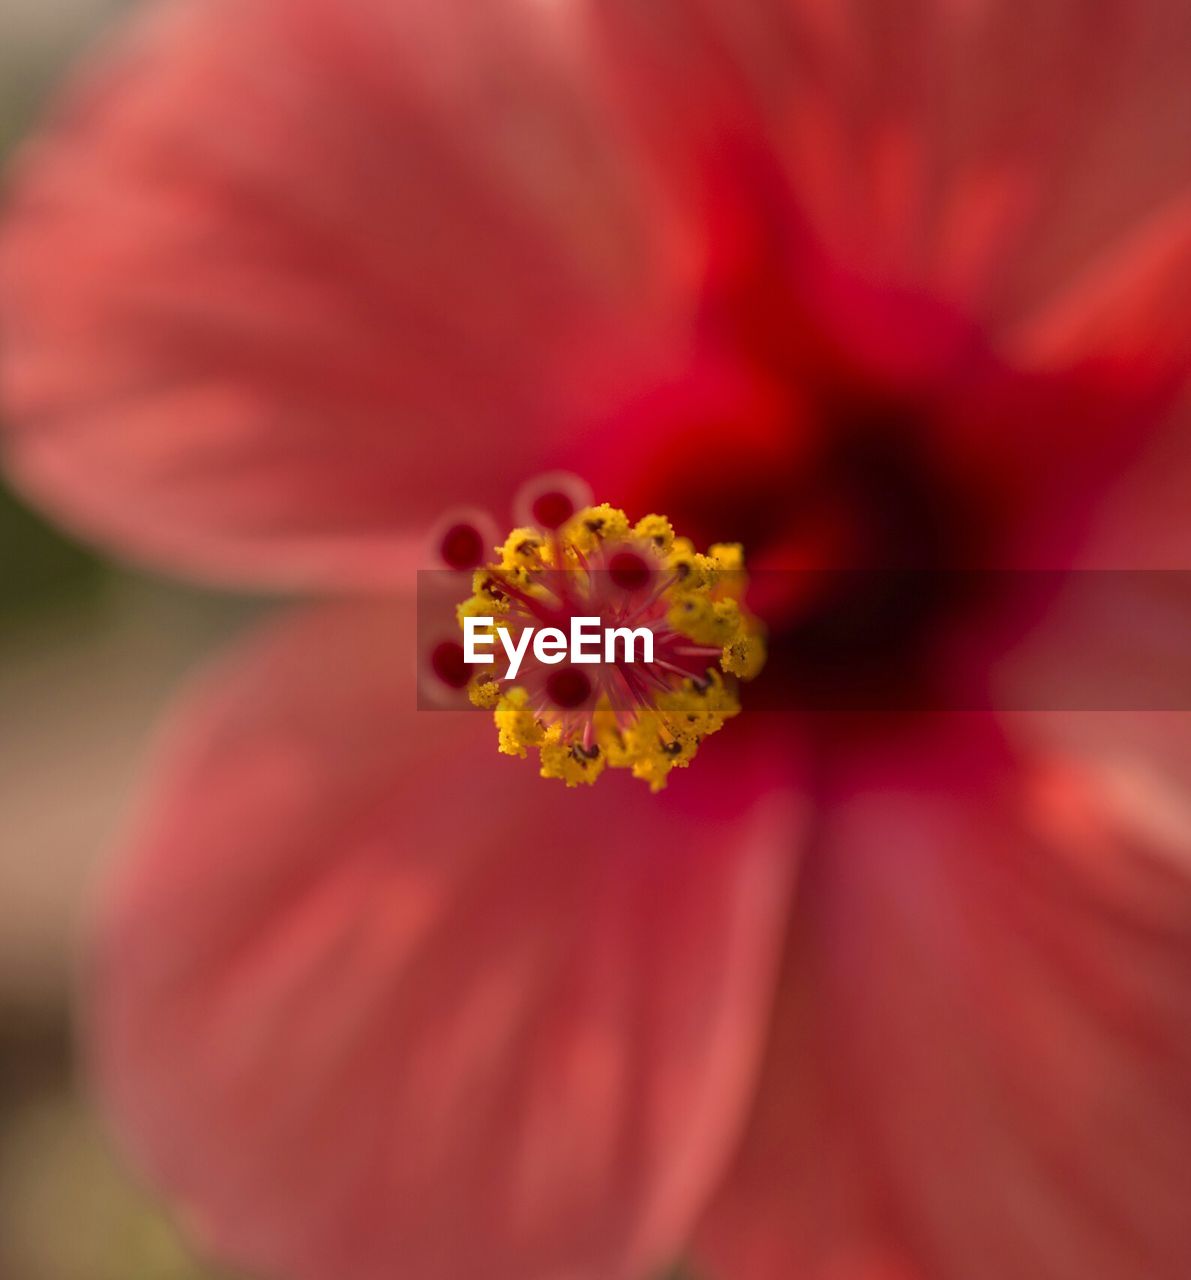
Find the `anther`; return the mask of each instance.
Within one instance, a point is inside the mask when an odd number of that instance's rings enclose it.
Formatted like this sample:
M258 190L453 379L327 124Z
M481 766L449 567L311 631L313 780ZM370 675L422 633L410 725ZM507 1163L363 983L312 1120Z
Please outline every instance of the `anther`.
M666 517L653 513L632 524L622 510L611 506L579 504L566 484L539 482L521 493L521 522L498 547L496 557L473 574L472 596L458 605L457 618L465 632L479 620L512 637L553 635L548 644L525 649L503 678L488 665L467 683L470 702L493 711L502 753L523 757L536 751L542 775L572 786L593 784L608 768L628 770L655 790L664 787L672 770L689 766L701 741L739 712L738 681L753 677L765 658L759 627L744 607L740 547L724 543L703 554L675 533ZM448 682L462 678L460 648L435 654L435 670ZM601 652L585 651L573 635L602 623L606 644ZM568 660L553 646L570 634L573 651Z

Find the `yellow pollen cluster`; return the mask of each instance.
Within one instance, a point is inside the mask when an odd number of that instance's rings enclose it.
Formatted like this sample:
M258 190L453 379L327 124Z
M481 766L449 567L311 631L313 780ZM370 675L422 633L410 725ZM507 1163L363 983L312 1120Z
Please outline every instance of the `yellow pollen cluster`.
M513 635L530 626L559 624L565 617L597 615L611 627L647 627L654 635L654 661L633 665L610 661L577 669L569 697L560 697L552 680L559 668L527 663L512 683L487 668L471 679L468 691L474 705L493 710L500 752L523 758L536 749L542 777L561 779L568 787L593 783L608 768L626 769L657 791L665 786L671 770L688 767L702 741L740 711L737 683L757 676L766 658L760 627L744 606L743 553L737 544L720 544L702 554L656 513L632 524L622 510L603 504L580 509L559 531L515 528L497 551L496 560L474 573L472 595L457 607L461 627L467 618L490 617Z

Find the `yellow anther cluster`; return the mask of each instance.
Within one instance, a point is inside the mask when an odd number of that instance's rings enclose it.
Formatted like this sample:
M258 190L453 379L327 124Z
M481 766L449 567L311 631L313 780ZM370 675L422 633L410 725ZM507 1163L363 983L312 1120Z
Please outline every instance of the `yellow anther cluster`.
M666 555L672 550L675 540L675 535L669 520L660 515L649 515L638 521L633 530L633 537L649 543L657 554Z
M715 600L704 590L680 594L669 610L668 619L672 626L699 643L724 648L734 643L743 632L744 621L739 605L734 599Z
M500 682L486 674L473 679L468 686L468 696L473 706L482 709L494 709L501 700L502 694Z
M499 566L506 571L525 570L531 571L542 568L546 562L547 550L545 540L537 531L527 528L519 528L512 531L499 551Z
M605 544L622 542L628 539L630 531L629 522L624 512L606 503L586 508L576 513L561 531L563 546L587 557Z
M707 557L720 570L726 572L738 572L743 570L744 566L743 547L737 543L730 544L714 544L708 549Z
M651 790L662 790L672 769L688 767L702 740L722 728L726 720L740 713L740 704L735 692L713 668L705 681L685 680L680 686L658 698L655 706L638 714L627 728L616 724L616 717L606 708L596 712L590 747L567 739L560 724L544 726L529 712L525 690L515 687L499 699L495 714L501 752L525 758L529 748L539 748L542 777L562 779L568 787L594 783L606 767L630 769L633 776L649 783Z
M540 776L562 780L569 787L594 783L609 762L606 750L596 742L589 750L580 743L570 743L564 740L561 727L555 724L548 731L540 749Z
M528 696L524 688L514 687L499 698L494 711L494 719L499 735L499 750L503 753L525 758L529 747L540 746L545 739L545 730L528 706Z
M515 529L497 550L496 562L475 572L472 595L458 606L458 619L514 613L553 600L559 569L583 578L606 568L611 555L623 549L634 552L656 571L657 583L647 594L656 601L656 620L701 673L684 676L669 667L668 684L631 704L615 705L605 692L583 711L556 711L537 693L532 704L527 688L507 685L487 671L477 676L468 688L473 704L493 710L501 752L524 758L531 747L539 752L541 777L560 779L569 787L592 783L608 768L625 768L655 791L663 788L672 770L688 766L702 740L740 711L735 681L752 679L764 664L764 646L757 624L743 607L743 552L738 544L719 544L700 554L687 538L677 537L667 518L653 513L632 524L622 510L603 503L580 510L555 535L529 528Z
M759 635L743 632L724 646L720 662L721 668L727 673L746 681L750 680L760 673L765 661L765 647Z
M606 749L611 767L629 767L634 777L646 781L655 792L664 788L671 770L688 767L703 739L722 728L726 720L739 713L740 705L736 694L713 669L704 683L686 679L681 687L659 697L655 710L643 713L626 731L612 731L601 744Z
M524 761L526 751L533 746L540 746L546 737L546 732L529 708L529 693L515 687L499 697L493 717L499 733L499 745L505 755L520 755Z

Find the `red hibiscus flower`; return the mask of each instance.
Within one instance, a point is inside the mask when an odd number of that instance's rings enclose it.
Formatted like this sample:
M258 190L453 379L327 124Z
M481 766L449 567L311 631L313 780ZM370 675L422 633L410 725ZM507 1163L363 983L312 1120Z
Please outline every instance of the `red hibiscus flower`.
M792 0L183 0L153 11L85 75L18 175L2 255L8 464L27 491L77 529L133 557L217 581L336 594L270 627L203 683L180 710L98 928L86 1006L97 1081L123 1140L212 1250L260 1274L309 1280L638 1280L684 1252L712 1279L1180 1280L1191 1272L1191 820L1184 716L996 714L1004 620L1038 653L1062 609L1011 606L986 584L1009 570L1185 568L1189 422L1181 398L1191 354L1191 9L1173 0L817 4ZM436 517L458 502L502 511L525 477L562 465L636 515L663 511L698 541L741 541L764 578L770 661L739 716L658 796L621 774L574 792L498 755L476 715L419 711L409 571ZM1188 606L1169 596L1129 607L1108 656L1066 643L1064 664L1179 672ZM968 710L955 710L952 664L962 669Z

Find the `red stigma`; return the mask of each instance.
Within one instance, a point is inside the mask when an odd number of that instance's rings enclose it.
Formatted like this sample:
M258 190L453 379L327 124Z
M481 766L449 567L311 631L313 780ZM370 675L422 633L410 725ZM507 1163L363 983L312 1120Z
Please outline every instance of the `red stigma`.
M608 567L610 580L620 589L631 592L639 591L649 584L652 576L650 567L642 556L633 551L619 551L611 556Z
M575 709L588 701L592 693L592 684L587 675L571 665L550 674L546 682L546 694L557 707L564 709Z
M535 522L543 528L549 530L558 529L572 517L576 509L573 499L564 492L555 490L542 493L534 499L531 509Z
M440 553L444 562L451 568L457 570L475 569L484 561L485 555L484 541L479 529L472 525L464 523L459 523L450 527L443 536L440 545Z
M431 656L431 668L435 676L444 684L454 689L461 689L467 686L472 671L464 659L464 650L461 644L451 641L442 641L433 649Z

